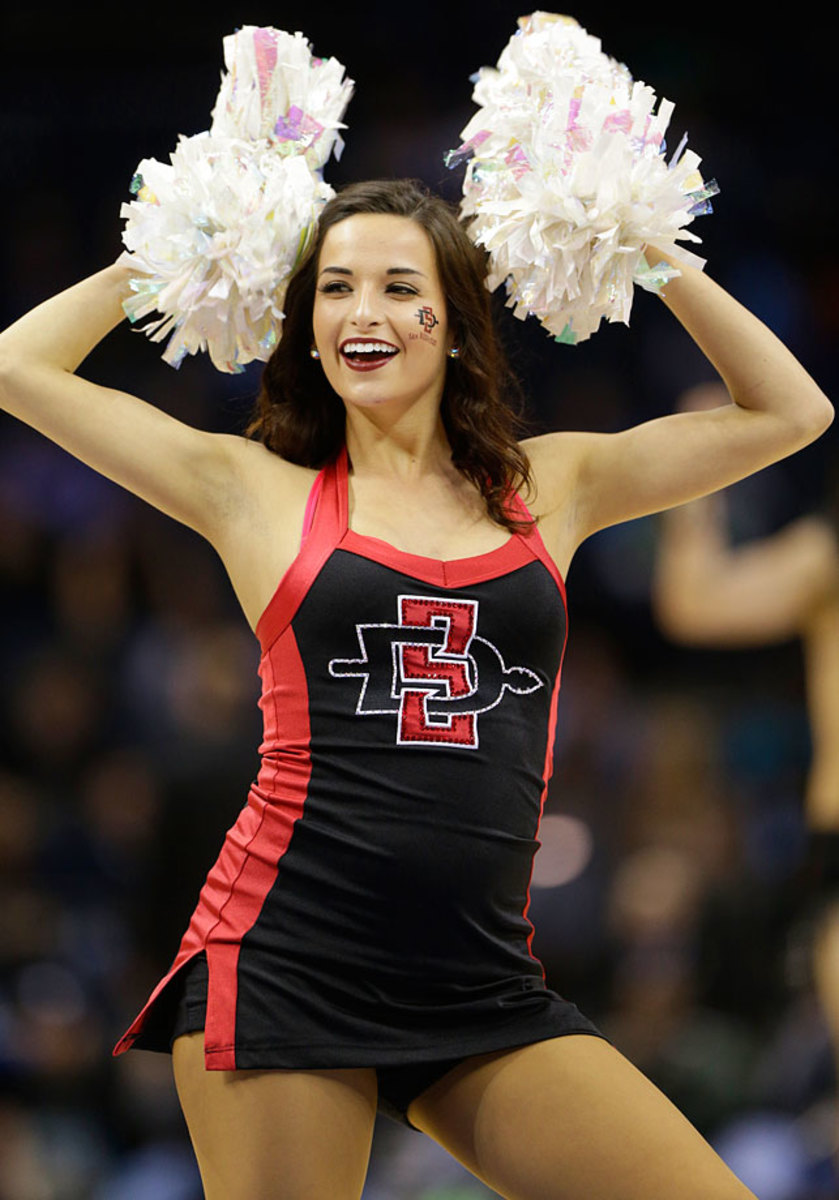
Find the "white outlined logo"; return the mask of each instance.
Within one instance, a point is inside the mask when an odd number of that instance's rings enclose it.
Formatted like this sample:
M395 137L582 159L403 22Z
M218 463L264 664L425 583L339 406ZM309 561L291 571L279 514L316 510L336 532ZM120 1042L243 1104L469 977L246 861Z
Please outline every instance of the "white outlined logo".
M447 745L465 748L478 748L478 715L498 706L506 692L524 696L543 686L543 681L527 667L506 667L499 649L477 634L479 601L401 594L397 601L398 623L356 624L359 658L333 659L328 667L334 678L358 678L362 679L356 715L398 714L396 745Z

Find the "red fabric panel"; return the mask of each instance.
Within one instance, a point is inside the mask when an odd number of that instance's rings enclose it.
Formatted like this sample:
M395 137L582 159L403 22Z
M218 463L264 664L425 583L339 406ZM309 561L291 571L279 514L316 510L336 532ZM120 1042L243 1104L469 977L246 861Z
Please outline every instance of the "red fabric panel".
M336 486L336 463L324 468L315 480L307 506L307 522L309 505L315 506L310 529L304 525L304 539L299 553L281 579L274 594L259 619L255 631L263 653L267 651L291 621L312 582L332 552L346 528L345 519L346 500L341 506L339 492ZM344 512L342 526L342 507Z
M260 776L234 826L228 832L220 854L203 887L196 908L171 969L155 989L143 1010L117 1045L113 1054L120 1054L133 1044L153 1003L183 965L198 952L206 949L209 974L208 1001L205 1034L205 1060L208 1070L235 1069L235 1035L238 955L241 939L253 925L276 878L282 857L290 844L295 823L302 815L311 774L310 740L307 683L300 655L291 629L272 650L270 661L264 660L265 755ZM290 750L281 756L269 750L282 740ZM259 786L270 778L270 791ZM282 730L277 728L282 712Z

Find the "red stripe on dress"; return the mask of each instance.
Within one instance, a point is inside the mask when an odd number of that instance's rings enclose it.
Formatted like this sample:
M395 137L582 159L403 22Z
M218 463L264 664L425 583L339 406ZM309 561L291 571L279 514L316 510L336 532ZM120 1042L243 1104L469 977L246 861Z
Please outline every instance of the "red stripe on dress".
M539 817L535 836L538 837L550 780L552 776L558 706L562 669L568 641L568 610L565 583L560 571L547 549L535 523L526 533L518 535L530 548L548 570L556 583L562 600L565 617L565 631L558 669L552 695L549 718L548 735L543 773L544 784L540 801ZM531 925L527 941L528 952L538 964L544 979L545 973L541 961L533 954L532 945L535 929L528 917L531 900L533 869L532 865L522 917ZM532 517L522 498L516 495L514 505L527 519Z
M265 727L260 775L250 794L245 812L260 816L247 845L236 854L241 860L234 884L219 909L218 921L208 935L207 948L210 981L205 1039L205 1061L208 1069L234 1069L235 1064L236 978L241 940L254 924L277 877L281 861L291 841L294 825L303 813L312 769L307 680L296 640L290 627L270 651L271 685L266 694ZM270 792L262 790L270 782Z
M235 1039L238 961L242 937L252 928L277 877L281 861L290 844L295 823L302 816L312 772L307 680L297 643L289 627L261 665L266 679L263 761L260 774L237 821L227 834L220 855L208 876L173 965L115 1049L115 1055L129 1049L139 1035L152 1005L180 968L202 949L207 953L209 978L205 1035L205 1066L212 1070L236 1069Z
M551 701L548 730L548 736L543 774L544 784L540 801L539 817L535 834L537 840L548 792L549 783L553 773L553 762L558 710L558 703L562 670L568 639L568 618L564 587L560 588L565 609L565 635ZM545 973L541 961L533 954L532 945L535 929L528 916L531 900L531 891L535 854L534 854L523 913L524 918L530 926L530 932L527 939L528 954L538 963L544 979ZM555 575L561 582L561 578L555 568Z
M346 527L342 523L342 509L337 487L336 463L325 466L316 478L309 496L300 551L283 576L257 623L255 631L263 652L267 652L290 622L313 582L340 539Z
M521 497L517 494L513 499L513 507L526 519L534 522L527 531L516 535L530 547L532 553L544 564L555 581L560 592L567 617L567 599L565 582L559 568L547 549L532 515ZM563 656L565 647L563 644Z

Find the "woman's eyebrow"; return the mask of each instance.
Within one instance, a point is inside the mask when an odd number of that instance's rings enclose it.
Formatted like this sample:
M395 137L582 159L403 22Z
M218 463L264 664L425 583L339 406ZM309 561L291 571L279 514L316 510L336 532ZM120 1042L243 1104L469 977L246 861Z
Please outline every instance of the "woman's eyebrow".
M392 267L387 269L386 273L388 276L395 275L416 275L425 278L424 273L414 268L406 267ZM320 275L328 273L349 276L353 274L352 270L348 268L337 266L328 266L321 269Z

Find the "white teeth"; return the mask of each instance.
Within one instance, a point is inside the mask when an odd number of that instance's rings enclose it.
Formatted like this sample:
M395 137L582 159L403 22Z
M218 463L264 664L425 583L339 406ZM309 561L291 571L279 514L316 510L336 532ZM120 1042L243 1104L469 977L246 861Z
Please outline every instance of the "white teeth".
M343 353L352 353L356 354L373 353L396 353L396 349L388 344L380 343L347 343L342 348Z

